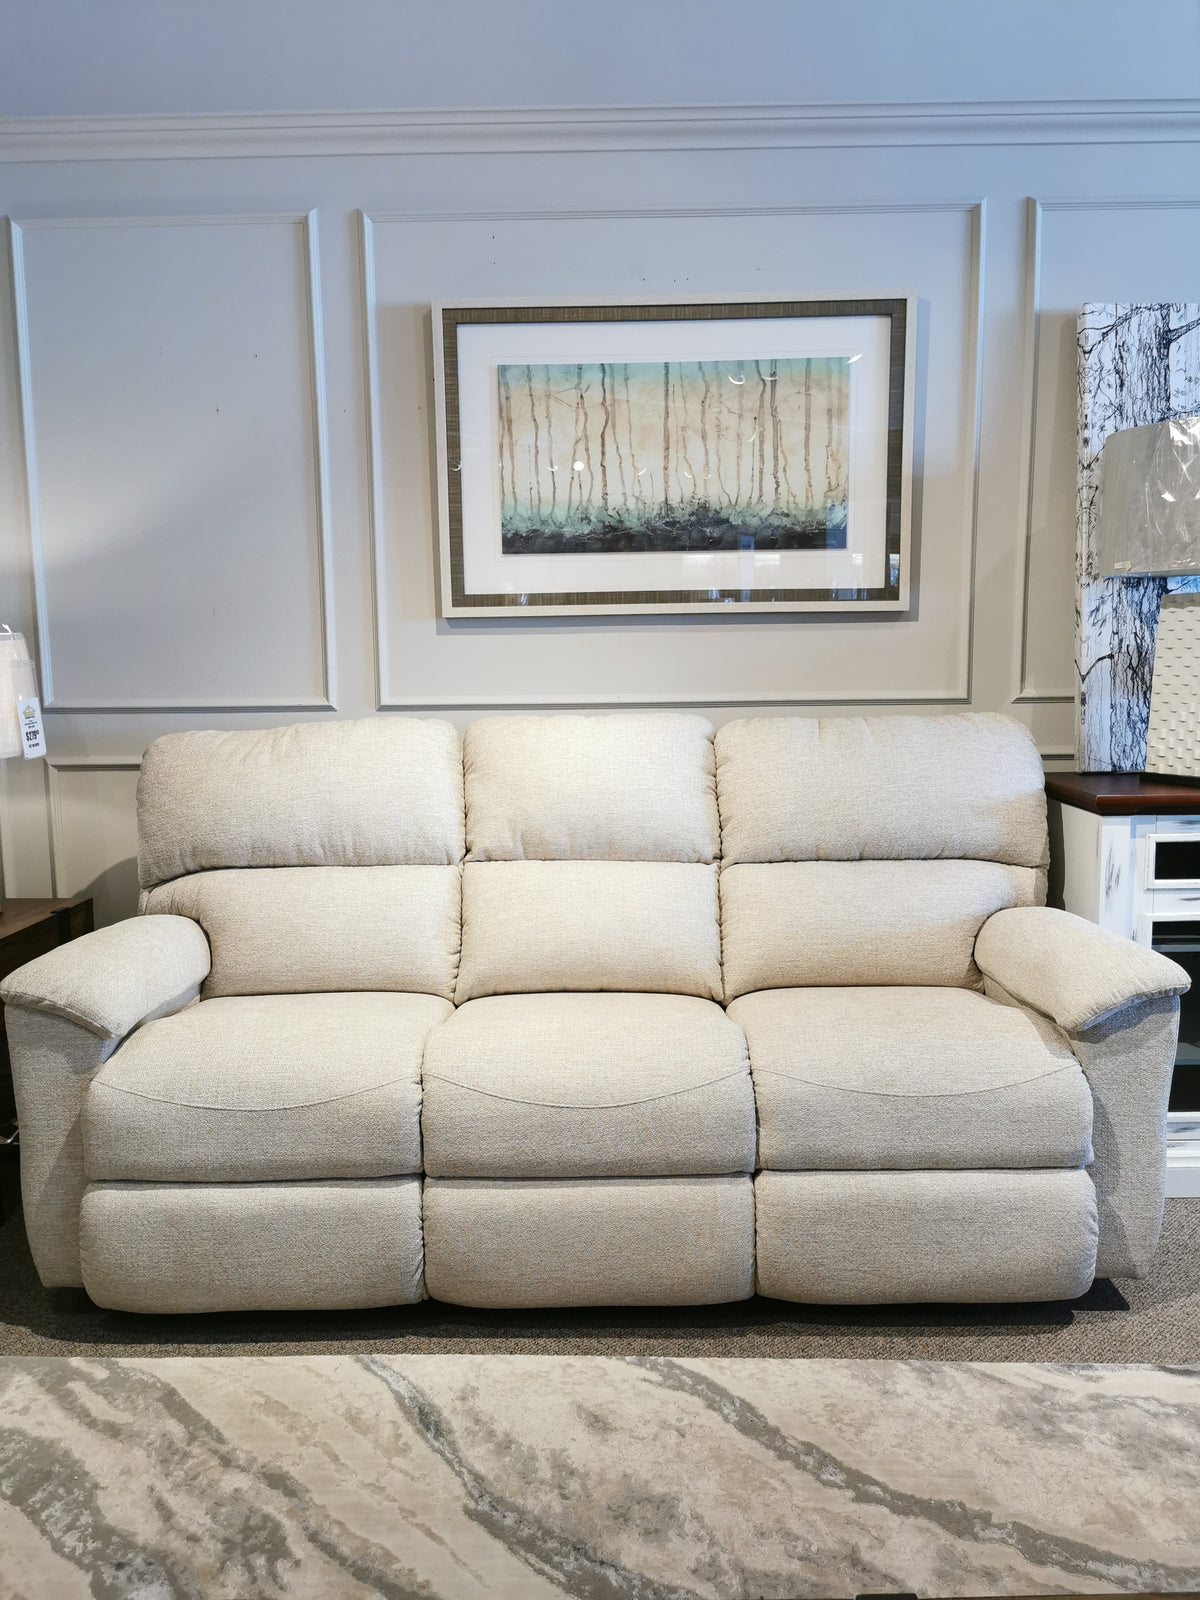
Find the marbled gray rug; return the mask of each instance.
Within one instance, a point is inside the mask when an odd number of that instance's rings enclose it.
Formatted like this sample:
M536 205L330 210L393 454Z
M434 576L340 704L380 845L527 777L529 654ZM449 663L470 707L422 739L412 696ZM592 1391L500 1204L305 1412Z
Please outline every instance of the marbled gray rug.
M305 1597L314 1600L579 1596L594 1600L841 1596L901 1589L941 1597L1198 1590L1200 1586L1200 1368L705 1359L352 1355L348 1356L136 1359L31 1358L0 1361L0 1595L31 1600Z

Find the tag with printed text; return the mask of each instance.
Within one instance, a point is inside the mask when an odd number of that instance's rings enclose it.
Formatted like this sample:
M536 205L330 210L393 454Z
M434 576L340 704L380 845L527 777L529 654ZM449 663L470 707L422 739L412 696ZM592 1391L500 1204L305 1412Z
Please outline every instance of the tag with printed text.
M34 697L16 699L18 725L20 729L24 757L29 758L43 757L46 753L46 749L41 711L39 701Z

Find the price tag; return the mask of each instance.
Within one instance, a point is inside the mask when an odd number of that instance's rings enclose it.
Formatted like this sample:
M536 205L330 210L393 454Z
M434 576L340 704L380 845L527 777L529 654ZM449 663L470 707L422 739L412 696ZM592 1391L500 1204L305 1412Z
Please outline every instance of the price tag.
M46 749L41 710L37 697L17 698L16 704L18 724L20 728L24 757L30 759L46 755Z

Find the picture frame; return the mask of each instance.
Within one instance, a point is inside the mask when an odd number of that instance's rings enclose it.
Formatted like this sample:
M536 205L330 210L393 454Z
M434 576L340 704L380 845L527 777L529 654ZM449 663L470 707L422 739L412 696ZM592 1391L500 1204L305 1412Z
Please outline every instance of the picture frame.
M746 612L903 612L909 607L915 312L912 295L832 299L547 303L463 301L432 306L437 428L440 612L443 618Z

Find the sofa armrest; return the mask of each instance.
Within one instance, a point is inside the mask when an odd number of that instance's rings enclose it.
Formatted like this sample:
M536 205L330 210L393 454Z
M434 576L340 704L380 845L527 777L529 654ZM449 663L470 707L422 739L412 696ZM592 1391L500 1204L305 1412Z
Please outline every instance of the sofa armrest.
M199 925L181 916L141 917L98 930L38 958L13 972L1 986L20 1128L22 1197L26 1230L38 1274L46 1287L80 1287L79 1209L87 1182L81 1126L82 1110L92 1077L134 1028L154 1018L170 1014L196 999L210 965L209 946Z
M1166 1113L1176 1049L1180 994L1190 986L1187 971L1162 955L1104 930L1081 918L1050 908L1026 907L1000 911L988 918L976 942L976 957L989 998L1043 1012L1063 1031L1083 1070L1093 1099L1093 1160L1089 1169L1096 1191L1099 1229L1097 1277L1141 1277L1148 1271L1160 1231L1164 1198Z
M103 928L60 947L14 970L0 986L0 998L5 1005L46 1013L67 1019L102 1039L121 1039L147 1018L169 1014L193 1000L210 969L211 957L207 940L198 923L177 915L135 918Z
M1102 929L1082 917L1047 907L1016 907L996 912L985 921L976 941L975 960L986 979L1003 988L1021 1004L1044 1014L1070 1035L1094 1027L1130 1003L1183 994L1191 984L1186 969L1157 952Z

